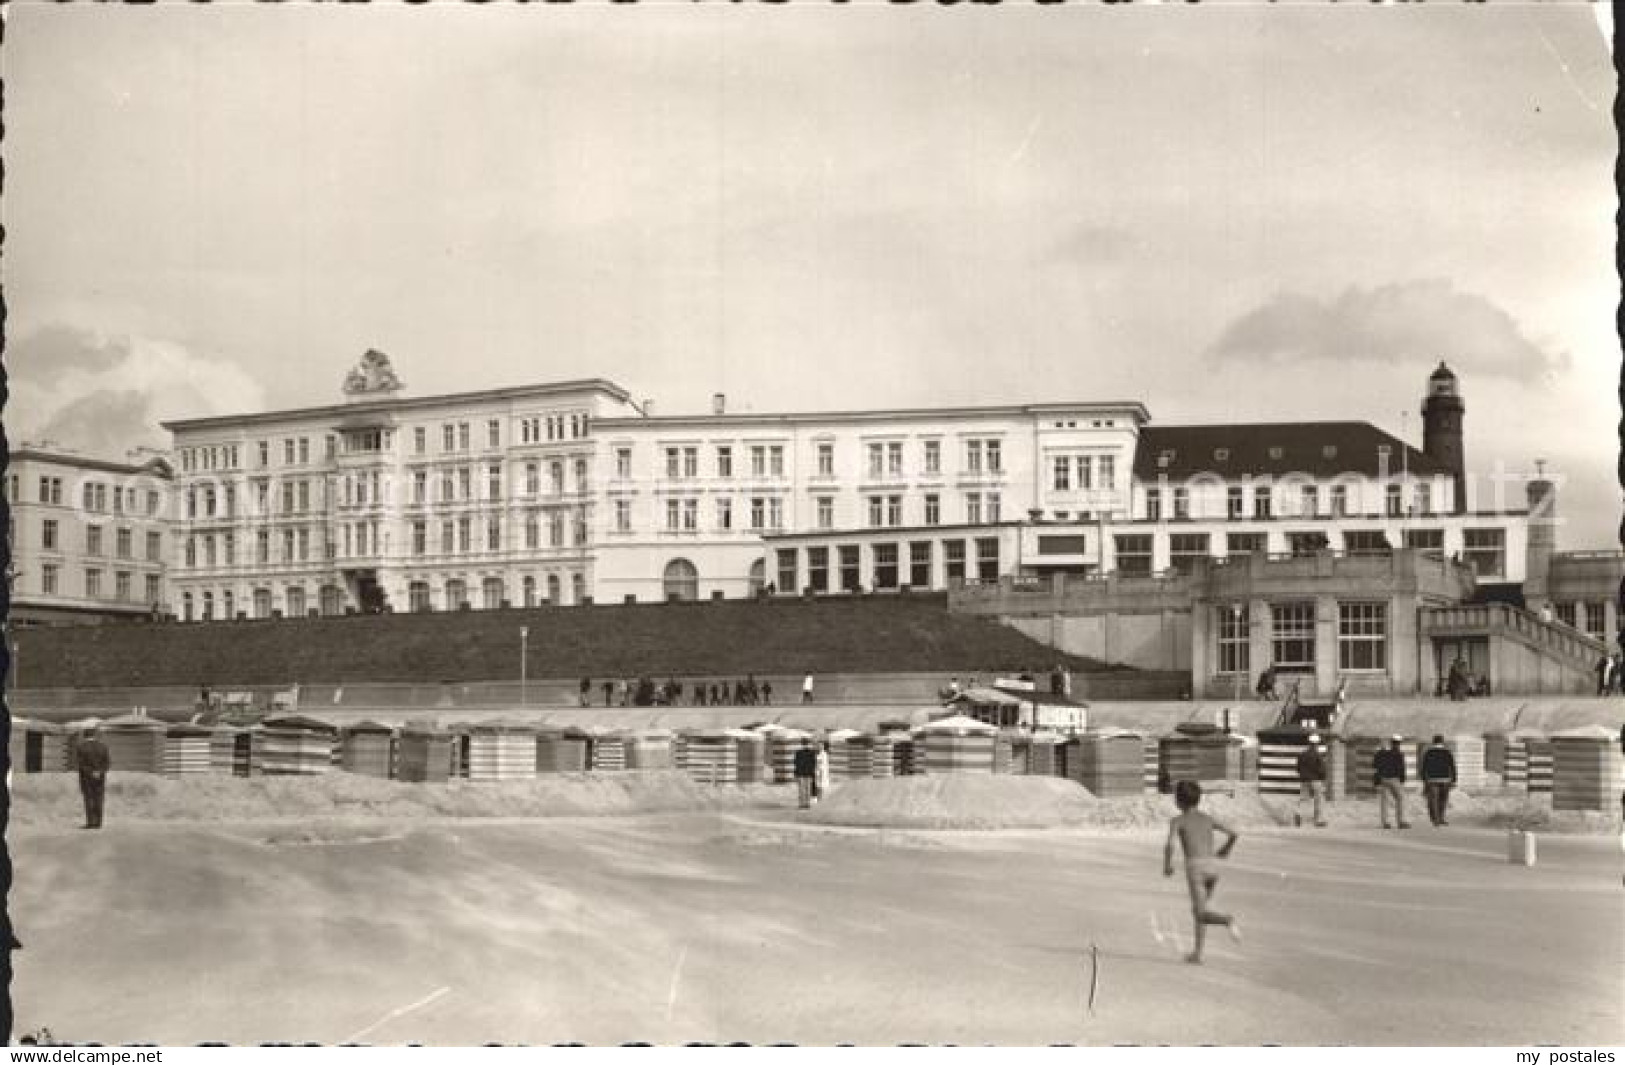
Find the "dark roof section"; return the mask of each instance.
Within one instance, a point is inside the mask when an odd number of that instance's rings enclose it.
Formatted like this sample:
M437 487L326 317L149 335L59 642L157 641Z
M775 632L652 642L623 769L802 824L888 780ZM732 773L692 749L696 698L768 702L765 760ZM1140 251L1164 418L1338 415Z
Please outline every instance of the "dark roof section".
M1405 471L1416 475L1447 474L1452 471L1384 431L1366 422L1304 422L1296 423L1230 424L1187 426L1145 426L1140 432L1134 467L1135 478L1151 483L1163 476L1172 481L1213 473L1227 480L1245 476L1301 474L1320 479L1349 473L1371 477Z

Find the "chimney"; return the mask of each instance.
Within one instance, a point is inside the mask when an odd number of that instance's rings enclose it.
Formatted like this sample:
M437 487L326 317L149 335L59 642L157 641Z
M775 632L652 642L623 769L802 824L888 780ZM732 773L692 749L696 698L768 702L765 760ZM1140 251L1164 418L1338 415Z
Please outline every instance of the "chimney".
M726 398L725 394L721 392L713 393L712 403L713 414L719 416L724 415L726 411Z
M645 398L642 403L642 411L644 417L654 417L654 399Z

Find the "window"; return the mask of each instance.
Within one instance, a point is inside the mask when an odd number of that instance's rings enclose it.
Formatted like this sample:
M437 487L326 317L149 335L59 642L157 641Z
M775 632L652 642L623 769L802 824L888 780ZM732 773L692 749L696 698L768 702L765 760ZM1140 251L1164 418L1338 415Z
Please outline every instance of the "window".
M270 448L269 441L257 441L258 463L259 468L267 468L270 464Z
M267 619L271 616L273 597L269 588L255 588L252 593L252 608L253 616L258 619Z
M888 543L878 543L873 546L873 587L879 589L883 588L887 589L896 588L898 584L898 548L896 544Z
M445 585L445 594L447 609L461 609L469 603L466 582L460 579L448 579Z
M270 551L270 535L268 530L258 530L256 534L255 562L261 564L268 563Z
M616 474L619 479L629 479L632 475L632 449L628 447L617 447L616 452Z
M723 497L716 500L716 521L718 530L729 530L733 529L732 520L732 498Z
M161 561L161 532L150 531L145 534L145 558L149 561Z
M486 526L487 534L487 550L493 552L501 550L502 528L500 516L492 515L487 518Z
M834 522L834 498L829 496L816 497L816 523L818 529L832 529Z
M298 560L302 562L308 560L309 550L309 530L302 528L297 531L297 550Z
M825 442L817 444L817 475L822 476L834 476L834 444Z
M1403 540L1404 547L1413 549L1442 552L1444 543L1443 529L1404 529Z
M1391 553L1391 547L1383 530L1345 530L1344 535L1344 549L1348 555L1385 555Z
M408 609L414 613L430 611L431 607L431 597L430 586L427 581L417 580L410 582L408 590Z
M1312 517L1317 514L1319 506L1319 496L1318 485L1305 485L1301 487L1299 512L1300 516Z
M698 449L694 447L684 447L682 451L682 477L687 478L694 478L698 476Z
M450 520L443 520L440 527L440 552L449 554L455 551L455 523Z
M451 469L442 469L440 483L440 501L445 502L455 499L454 474Z
M1231 556L1251 554L1263 554L1266 548L1265 535L1261 533L1229 533L1226 537L1227 555Z
M869 443L867 447L868 461L868 475L871 480L878 480L883 476L884 454L884 445L880 443Z
M1170 567L1185 576L1194 573L1203 560L1210 557L1209 543L1210 539L1208 534L1175 534L1170 537Z
M503 469L501 463L490 463L488 469L487 500L500 500L502 496Z
M1001 519L1001 498L999 493L991 492L986 494L985 500L986 508L986 519L988 523L998 523Z
M412 531L411 535L412 551L414 555L420 556L427 553L427 521L414 521L411 527Z
M528 575L522 579L522 589L523 605L528 608L536 606L537 587L535 577Z
M910 543L910 562L909 585L918 588L926 588L931 586L932 543L928 541Z
M792 593L798 588L798 561L796 548L777 550L777 588L782 593Z
M770 475L777 478L784 476L784 449L782 445L772 445L769 449L769 469Z
M782 498L772 497L767 500L768 510L768 525L770 529L778 530L783 528L783 517Z
M838 548L840 565L841 589L846 592L858 592L861 588L860 551L857 545L842 545Z
M963 540L952 539L944 542L945 574L948 581L961 580L966 577L965 543Z
M159 606L161 602L161 578L156 574L147 574L144 578L144 584L145 602L154 606Z
M551 494L556 496L564 494L564 485L565 479L563 462L557 461L552 461L549 466L550 488Z
M901 477L903 473L903 444L899 442L889 442L887 446L887 473L889 477Z
M681 450L676 447L669 447L665 449L666 461L666 476L668 480L677 480L681 474Z
M41 589L43 594L53 595L58 592L60 565L52 563L42 564L41 571Z
M1386 515L1390 517L1397 517L1403 515L1403 487L1398 484L1387 484L1385 491Z
M524 544L526 549L535 551L539 546L539 521L535 512L531 512L525 515L524 526Z
M470 439L470 427L468 422L463 422L458 424L457 428L458 432L458 450L465 451L469 450L471 446Z
M54 519L43 519L42 524L42 550L58 550L58 521Z
M310 460L309 438L301 437L298 441L298 459L300 464L308 464ZM233 456L233 466L235 466L235 447L232 448Z
M750 499L750 529L759 530L765 527L765 499L758 497Z
M924 472L928 475L938 475L941 471L941 446L939 440L926 440L923 446Z
M1071 490L1071 461L1069 457L1060 456L1053 459L1053 477L1052 484L1053 490L1063 492Z
M420 455L426 453L427 443L427 433L426 428L422 426L418 426L413 429L414 453Z
M631 501L624 499L616 499L614 503L614 513L615 531L623 533L631 531Z
M201 611L200 616L202 621L211 621L214 617L214 597L212 592L208 591L204 591L201 596Z
M155 516L158 512L160 504L160 494L155 490L149 490L146 494L146 514L149 516Z
M1115 455L1100 455L1098 459L1098 487L1105 490L1115 490Z
M663 578L663 595L666 600L692 601L698 599L698 572L693 563L683 558L676 558L668 562L664 569Z
M982 440L968 440L966 444L966 457L965 462L967 471L973 473L980 473L982 469Z
M765 476L766 468L766 450L764 445L752 445L751 450L751 476L755 478L761 478Z
M487 446L490 448L496 448L500 446L500 421L495 419L488 420L487 426L488 434L488 441Z
M716 448L716 461L717 477L721 479L728 479L733 476L732 457L732 451L731 446L721 445Z
M829 564L829 551L827 547L808 547L808 583L811 590L816 593L828 592Z
M764 589L766 582L765 561L759 558L751 563L748 573L748 579L749 593L752 598L759 596Z
M1347 517L1349 512L1348 489L1346 485L1337 484L1330 487L1330 512L1333 517Z
M457 519L457 548L459 552L466 553L471 551L471 538L472 521L470 517L465 516Z
M86 528L86 555L98 556L103 553L102 535L103 529L99 526L93 525Z
M1329 540L1325 533L1316 531L1310 532L1287 532L1286 537L1289 552L1295 557L1307 557L1315 555L1322 551L1329 549Z
M284 464L290 466L295 464L295 442L291 437L283 440L284 446Z
M552 605L558 605L561 601L561 585L560 578L555 574L548 575L546 584L547 590L547 602Z
M1161 494L1160 489L1151 488L1146 490L1146 519L1150 521L1160 521L1162 517Z
M902 525L902 495L891 495L886 498L886 525L893 527Z
M1424 483L1416 483L1414 487L1414 506L1416 513L1426 515L1432 513L1432 500L1431 485Z
M1218 673L1232 675L1237 674L1246 675L1250 673L1250 657L1249 638L1250 624L1248 607L1243 603L1215 606L1216 625L1218 636Z
M1190 516L1189 488L1181 486L1173 488L1173 519L1178 520L1188 520Z
M1279 667L1312 668L1315 660L1315 619L1313 602L1275 604L1271 606L1273 663Z
M1470 565L1478 576L1501 576L1504 571L1505 543L1505 530L1497 528L1484 529L1467 529L1463 530L1464 544L1463 559Z
M1605 601L1583 601L1583 631L1595 639L1601 641L1606 640Z
M1254 488L1253 504L1254 502L1253 515L1255 519L1267 519L1271 517L1271 489L1267 486L1259 486Z
M981 493L966 493L965 500L966 523L971 524L981 524L982 518Z
M679 531L681 522L681 501L676 499L666 499L666 531L671 532Z
M980 538L976 540L977 552L977 576L984 581L992 581L997 579L999 575L999 542L997 538Z
M102 594L101 581L101 571L97 569L85 569L85 593L88 598L100 598Z
M1386 604L1379 602L1339 602L1338 631L1339 669L1345 671L1380 671L1386 669Z
M934 492L924 496L924 524L933 526L940 524L940 496Z
M1228 486L1226 494L1226 516L1228 520L1240 520L1244 514L1244 502L1243 489L1239 486Z
M871 495L868 499L868 526L872 528L879 527L883 524L884 497Z
M427 470L414 470L413 475L412 503L417 504L424 504L427 499Z
M1577 602L1560 602L1555 604L1555 615L1557 621L1572 628L1577 627Z
M1001 444L999 440L994 439L985 441L985 454L988 473L1002 473Z
M482 607L487 610L501 608L505 596L504 582L498 577L486 577L482 582Z
M1149 576L1152 572L1152 545L1153 537L1148 534L1126 534L1114 536L1117 572L1125 576Z
M691 532L697 531L697 515L698 499L687 499L682 501L682 531Z
M345 603L342 588L329 584L321 586L318 593L318 602L320 614L324 616L336 616L343 613Z
M458 497L463 500L469 500L473 499L472 482L472 471L470 467L458 467L457 474Z

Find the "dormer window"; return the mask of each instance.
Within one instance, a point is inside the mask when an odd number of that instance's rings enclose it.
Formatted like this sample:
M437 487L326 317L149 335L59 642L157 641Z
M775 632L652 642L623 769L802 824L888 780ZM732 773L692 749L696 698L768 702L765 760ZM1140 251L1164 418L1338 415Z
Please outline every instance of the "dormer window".
M1391 447L1386 444L1378 445L1377 452L1380 457L1388 457L1391 453Z
M1157 464L1159 468L1168 468L1172 463L1175 456L1175 451L1171 449L1166 449L1159 453L1157 460Z
M1214 452L1214 460L1217 462L1227 462L1230 456L1230 451L1226 448L1217 448Z
M1337 454L1337 449L1336 445L1324 445L1322 448L1322 457L1329 459L1336 458Z
M1269 448L1268 454L1270 459L1275 460L1283 459L1284 451L1282 447L1276 446Z

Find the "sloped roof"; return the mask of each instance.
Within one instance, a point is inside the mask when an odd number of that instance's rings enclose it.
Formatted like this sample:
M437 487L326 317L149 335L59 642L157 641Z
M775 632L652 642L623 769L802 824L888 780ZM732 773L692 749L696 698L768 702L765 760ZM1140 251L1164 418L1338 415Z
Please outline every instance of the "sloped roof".
M1405 471L1418 475L1450 473L1449 469L1388 433L1366 422L1298 422L1177 426L1147 426L1141 430L1135 456L1134 477L1146 483L1165 477L1180 481L1199 474L1215 474L1226 479L1244 476L1303 474L1319 479L1349 473L1372 477ZM1383 447L1390 449L1385 459L1378 450Z

